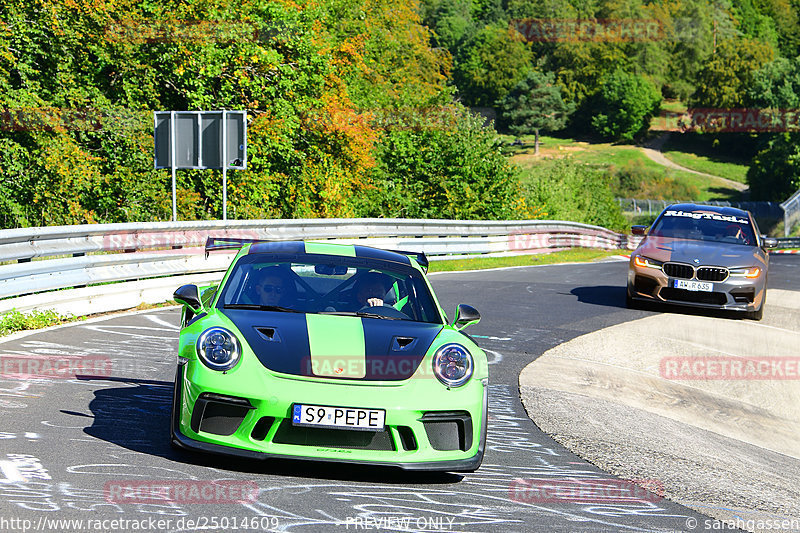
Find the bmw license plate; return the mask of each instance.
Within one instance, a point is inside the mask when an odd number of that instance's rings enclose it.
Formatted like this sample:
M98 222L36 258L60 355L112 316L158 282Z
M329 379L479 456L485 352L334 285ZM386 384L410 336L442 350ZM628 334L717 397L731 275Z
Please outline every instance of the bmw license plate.
M385 410L379 409L373 409L297 404L293 404L292 419L292 425L299 426L322 427L371 431L383 431L385 422Z
M713 283L695 281L693 280L673 280L673 288L683 289L691 291L713 292Z

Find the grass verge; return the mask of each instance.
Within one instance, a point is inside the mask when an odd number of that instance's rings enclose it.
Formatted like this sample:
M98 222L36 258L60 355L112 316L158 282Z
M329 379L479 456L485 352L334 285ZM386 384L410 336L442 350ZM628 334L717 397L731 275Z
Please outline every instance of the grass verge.
M693 142L678 135L672 135L662 148L663 154L670 160L677 164L690 169L747 184L746 174L749 168L749 161L714 149L697 142Z
M83 319L82 317L75 317L71 315L61 315L52 310L35 310L29 313L24 313L14 310L0 315L0 336L4 336L19 331L44 328L50 326Z
M642 180L640 190L630 191L613 191L616 196L641 198L677 200L691 200L701 202L712 200L740 200L741 194L722 180L667 168L649 159L639 147L631 145L579 141L574 139L545 136L539 137L542 143L539 155L534 155L533 136L522 136L523 146L507 146L505 149L510 161L519 167L523 184L527 182L534 168L548 168L554 166L557 159L569 158L598 172L613 173L623 168L634 166L647 174L661 176L657 183L651 183L652 180ZM743 181L748 167L743 165L716 161L709 157L697 155L694 159L699 160L704 158L710 162L707 170L693 169L721 176L738 181ZM691 190L693 198L683 198L665 197L674 190ZM693 157L687 153L686 159ZM691 165L683 165L691 169ZM670 184L665 189L664 184ZM662 194L657 194L663 189ZM511 138L503 138L507 141Z
M590 262L616 255L625 254L626 250L615 250L611 251L585 248L575 248L551 253L531 255L519 255L499 257L481 257L451 260L438 260L430 262L429 273L449 271L474 270L504 267L539 265L572 262Z
M14 310L6 313L0 314L0 337L2 337L20 331L40 329L56 325L85 320L91 318L108 315L118 314L135 310L146 310L176 305L176 301L170 300L169 301L155 304L143 303L132 309L123 310L104 313L99 313L85 316L61 315L52 310L36 310L24 313Z

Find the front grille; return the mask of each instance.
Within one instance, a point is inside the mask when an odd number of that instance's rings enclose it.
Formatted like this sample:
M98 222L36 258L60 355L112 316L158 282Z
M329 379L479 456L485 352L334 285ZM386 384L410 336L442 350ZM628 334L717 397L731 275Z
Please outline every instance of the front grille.
M698 280L714 282L721 282L728 278L729 273L726 268L714 267L701 267L697 269L696 276Z
M394 451L394 443L388 430L378 432L338 429L319 428L295 426L291 423L291 419L286 418L280 425L271 442L283 444L337 448Z
M715 305L723 305L727 303L727 298L724 293L714 292L688 291L688 290L666 287L661 289L660 296L665 299L674 301L694 303L699 303Z
M667 274L669 277L685 279L692 279L694 275L694 269L692 266L678 263L668 263L670 262L664 264L662 268L665 274Z

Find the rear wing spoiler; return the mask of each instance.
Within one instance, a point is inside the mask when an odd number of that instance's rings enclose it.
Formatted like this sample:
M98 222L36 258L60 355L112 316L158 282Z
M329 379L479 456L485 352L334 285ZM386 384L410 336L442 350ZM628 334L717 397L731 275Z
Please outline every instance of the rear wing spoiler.
M250 244L270 242L275 242L264 239L241 238L229 237L217 237L209 236L206 241L205 248L205 256L207 257L211 251L220 250L237 250L246 244ZM414 258L426 274L428 271L429 265L429 261L424 252L417 252L397 250L386 250Z
M205 257L208 258L210 252L217 250L237 250L246 244L250 244L268 242L273 242L263 239L240 238L228 237L217 237L209 236L206 241L205 248Z
M398 250L386 250L392 252L401 254L409 257L413 257L417 262L426 274L427 274L429 266L429 260L424 252L417 252Z

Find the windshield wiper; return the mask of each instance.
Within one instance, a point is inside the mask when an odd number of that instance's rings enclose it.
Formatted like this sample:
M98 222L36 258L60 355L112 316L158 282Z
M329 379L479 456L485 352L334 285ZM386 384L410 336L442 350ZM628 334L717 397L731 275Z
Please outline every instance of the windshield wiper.
M223 305L224 309L241 309L254 310L271 311L282 312L299 313L303 313L303 311L293 309L284 307L271 305L251 304L227 304Z
M322 311L317 314L329 315L344 316L353 316L371 318L385 319L392 320L405 320L398 317L392 317L376 313L366 312L337 311Z

